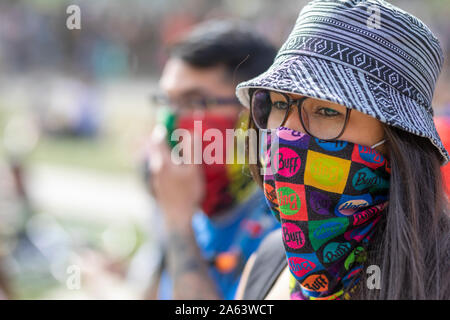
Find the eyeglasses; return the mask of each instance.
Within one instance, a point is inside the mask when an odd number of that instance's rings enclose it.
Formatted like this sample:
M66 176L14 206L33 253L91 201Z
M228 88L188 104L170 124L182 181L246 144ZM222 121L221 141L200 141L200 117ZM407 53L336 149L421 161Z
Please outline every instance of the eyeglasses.
M228 105L235 104L239 104L239 100L235 97L196 97L181 99L174 100L165 95L159 94L155 94L151 96L151 100L154 105L160 106L162 105L171 107L177 110L183 109L184 110L203 110L208 109L214 106Z
M256 126L260 129L274 129L284 125L292 109L293 105L297 105L300 121L305 131L310 135L322 140L334 140L339 138L343 133L350 117L351 109L340 106L329 106L323 101L307 97L303 97L299 99L292 99L289 95L279 92L262 89L257 89L250 93L251 97L250 109L252 118Z

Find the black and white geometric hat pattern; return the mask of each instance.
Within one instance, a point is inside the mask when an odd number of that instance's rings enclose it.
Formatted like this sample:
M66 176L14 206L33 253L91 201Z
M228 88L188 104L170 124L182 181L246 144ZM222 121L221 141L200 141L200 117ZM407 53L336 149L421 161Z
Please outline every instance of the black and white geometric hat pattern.
M253 88L263 88L302 95L333 102L349 107L374 117L386 124L397 127L419 136L427 137L442 155L442 163L449 161L449 155L443 145L434 125L432 103L435 85L443 64L443 53L438 40L424 23L410 14L382 0L315 0L307 4L302 10L290 35L279 51L272 66L262 74L237 86L236 94L243 105L249 107L249 98L248 89ZM379 14L378 26L373 21L373 14Z

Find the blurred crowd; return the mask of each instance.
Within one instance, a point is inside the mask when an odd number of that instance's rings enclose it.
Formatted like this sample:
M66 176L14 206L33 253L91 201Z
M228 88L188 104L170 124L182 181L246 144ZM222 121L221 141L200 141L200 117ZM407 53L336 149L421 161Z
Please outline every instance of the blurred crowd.
M2 27L0 31L2 46L0 51L2 72L29 72L33 70L41 70L70 73L74 75L87 74L97 79L116 76L146 75L160 71L165 55L165 48L194 25L204 19L245 15L244 17L257 22L262 30L270 30L270 37L280 44L295 16L292 10L284 10L275 18L270 16L276 6L282 4L297 9L306 1L299 1L295 5L290 1L282 1L276 4L269 2L263 4L259 1L247 1L243 3L236 1L208 1L204 0L186 1L181 5L176 1L129 1L125 2L115 0L99 1L26 1L3 1L0 5L0 18ZM82 31L69 31L66 27L66 8L71 4L79 5L82 17Z

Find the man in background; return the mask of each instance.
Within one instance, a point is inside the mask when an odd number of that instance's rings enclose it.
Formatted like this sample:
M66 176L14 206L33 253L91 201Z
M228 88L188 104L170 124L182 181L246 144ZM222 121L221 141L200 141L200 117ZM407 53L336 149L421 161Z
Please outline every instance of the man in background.
M199 165L185 164L177 165L171 162L169 140L171 130L182 128L194 132L194 121L202 121L202 134L208 129L218 129L225 136L225 130L240 128L248 116L235 97L235 86L240 82L258 75L269 67L276 54L276 49L264 39L246 25L223 21L202 23L172 48L160 80L161 95L156 97L158 104L168 106L172 116L165 120L165 129L154 135L149 152L149 187L160 209L164 228L164 233L161 241L164 254L161 265L156 299L233 299L242 270L251 253L256 250L262 238L277 226L268 209L262 193L254 184L243 164L204 164ZM202 152L206 146L202 143Z

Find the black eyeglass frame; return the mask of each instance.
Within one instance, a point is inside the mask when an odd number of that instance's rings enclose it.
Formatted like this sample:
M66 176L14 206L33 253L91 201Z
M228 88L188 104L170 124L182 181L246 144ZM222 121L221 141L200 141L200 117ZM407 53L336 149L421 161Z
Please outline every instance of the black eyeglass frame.
M213 106L229 105L233 104L240 105L240 103L237 97L203 97L194 100L202 109L206 110ZM176 106L173 101L170 100L167 96L159 94L152 94L150 97L151 101L154 105L158 105L165 104L172 106Z
M298 113L303 129L311 136L321 140L322 141L334 141L342 136L345 131L351 112L351 108L346 107L346 113L344 125L339 135L333 138L327 139L322 139L316 136L309 132L305 125L303 121L302 114L302 110L301 112L303 102L307 99L312 97L304 97L297 99L293 99L285 93L274 90L278 94L282 95L286 100L288 104L285 115L282 122L279 126L281 127L286 123L287 119L291 112L293 106L295 103L298 109ZM249 93L250 99L250 116L256 127L261 130L269 130L266 128L260 128L257 123L253 117L253 98L256 92L263 91L270 92L270 90L264 89L250 89Z

